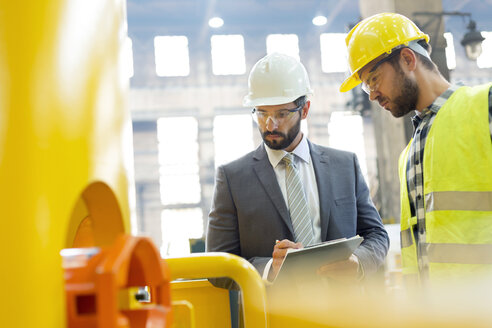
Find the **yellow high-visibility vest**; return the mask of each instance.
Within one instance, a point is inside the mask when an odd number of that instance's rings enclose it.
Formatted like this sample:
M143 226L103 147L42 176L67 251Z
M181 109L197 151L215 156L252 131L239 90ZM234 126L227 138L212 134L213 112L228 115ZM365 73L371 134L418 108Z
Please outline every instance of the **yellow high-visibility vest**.
M406 178L406 169L411 141L401 155L399 162L401 208L401 241L403 273L408 277L417 279L428 276L431 282L475 277L482 274L492 275L492 145L488 118L489 112L488 95L491 84L474 87L461 87L454 92L437 113L426 139L423 157L423 193L425 209L425 240L418 240L419 246L415 243L417 218L411 215ZM425 276L422 270L428 270Z

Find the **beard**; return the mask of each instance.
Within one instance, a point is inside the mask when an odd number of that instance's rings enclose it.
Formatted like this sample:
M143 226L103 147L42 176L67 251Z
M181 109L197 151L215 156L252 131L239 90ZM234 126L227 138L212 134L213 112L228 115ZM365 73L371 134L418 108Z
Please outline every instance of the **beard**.
M415 81L411 79L406 76L398 65L396 70L400 78L398 84L400 90L400 94L393 100L394 108L390 111L394 117L401 117L416 109L416 105L418 101L419 87Z
M279 150L287 148L294 140L300 132L301 123L301 119L300 114L297 122L288 130L287 135L281 132L275 131L269 132L271 131L259 132L262 134L262 138L265 144L270 148L275 150ZM276 139L272 140L268 140L266 137L270 135L275 135L283 138L278 140Z

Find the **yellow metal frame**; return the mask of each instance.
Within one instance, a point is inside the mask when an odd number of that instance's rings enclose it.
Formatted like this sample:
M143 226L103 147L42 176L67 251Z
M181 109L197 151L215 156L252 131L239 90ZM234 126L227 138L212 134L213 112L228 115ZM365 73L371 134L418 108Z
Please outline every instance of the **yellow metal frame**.
M185 327L188 328L194 328L196 327L195 322L195 311L193 306L191 302L184 300L178 300L172 302L172 306L173 316L184 317L188 318L188 321L182 323L182 326L178 326L175 322L172 327L175 328Z
M186 257L165 259L171 273L171 280L182 279L195 279L219 277L228 277L232 279L240 286L241 290L244 315L244 328L255 327L268 327L268 322L265 285L255 268L246 260L238 256L226 253L197 253Z
M215 287L206 279L201 279L197 280L178 280L170 283L173 314L173 328L227 328L231 327L231 311L229 291L225 289ZM179 306L180 302L186 302L188 306L187 310L184 306Z

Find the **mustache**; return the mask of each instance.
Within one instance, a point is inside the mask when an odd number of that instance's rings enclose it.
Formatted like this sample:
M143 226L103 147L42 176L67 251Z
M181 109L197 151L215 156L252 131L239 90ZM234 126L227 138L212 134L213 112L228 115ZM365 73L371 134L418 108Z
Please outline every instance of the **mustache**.
M385 97L378 96L376 99L377 100L379 104L381 104L385 102L388 102L387 98Z
M285 137L286 135L280 132L275 131L269 132L271 131L266 131L263 133L263 137L266 137L270 135Z

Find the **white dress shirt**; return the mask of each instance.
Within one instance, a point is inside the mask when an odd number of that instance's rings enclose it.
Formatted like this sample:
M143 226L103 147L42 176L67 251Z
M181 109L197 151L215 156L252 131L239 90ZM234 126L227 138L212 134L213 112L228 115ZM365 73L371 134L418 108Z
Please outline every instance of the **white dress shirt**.
M320 219L319 200L318 189L314 170L311 159L309 146L306 137L303 135L302 139L296 148L292 152L294 155L294 163L299 171L303 185L304 192L306 197L310 214L314 235L313 242L317 243L321 242L321 232ZM286 168L281 159L288 153L284 150L276 150L269 148L265 143L265 147L269 161L274 169L286 206L289 207L288 202L285 177L286 173ZM262 276L266 282L267 278L273 259L270 259L266 266Z

